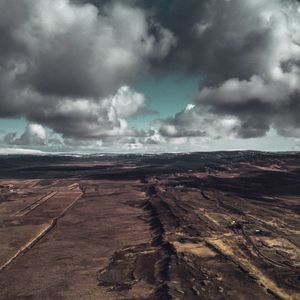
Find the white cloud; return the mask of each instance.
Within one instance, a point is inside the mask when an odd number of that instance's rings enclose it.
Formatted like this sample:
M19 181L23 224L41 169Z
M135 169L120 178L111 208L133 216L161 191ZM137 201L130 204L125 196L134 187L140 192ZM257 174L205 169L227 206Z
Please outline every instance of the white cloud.
M141 94L134 91L126 86L122 86L115 95L104 98L96 99L86 99L82 98L74 99L69 98L55 99L56 105L52 105L44 108L42 113L38 110L36 114L37 121L41 121L52 129L68 138L95 139L99 139L111 136L120 136L134 134L133 130L128 127L127 119L137 114L145 108L145 97ZM52 101L53 99L48 98L48 101Z
M47 135L46 131L43 126L42 126L38 124L28 124L23 134L19 137L18 138L16 133L11 133L7 134L4 138L4 140L6 144L15 145L45 145L47 137Z

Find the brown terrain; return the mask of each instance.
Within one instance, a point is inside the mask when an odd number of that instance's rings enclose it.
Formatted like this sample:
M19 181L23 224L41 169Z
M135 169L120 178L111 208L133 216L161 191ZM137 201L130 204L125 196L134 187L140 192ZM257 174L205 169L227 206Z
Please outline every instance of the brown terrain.
M120 299L124 300L197 299L300 299L300 154L237 153L228 153L132 156L75 157L1 157L0 164L0 299Z

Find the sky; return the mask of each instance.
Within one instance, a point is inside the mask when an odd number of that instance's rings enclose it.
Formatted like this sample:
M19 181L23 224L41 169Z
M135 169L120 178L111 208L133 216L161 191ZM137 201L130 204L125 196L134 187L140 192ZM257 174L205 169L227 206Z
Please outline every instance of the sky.
M0 0L0 153L26 152L33 150L52 152L84 152L88 153L119 152L177 152L231 150L300 151L300 3L296 0L171 0L22 0Z

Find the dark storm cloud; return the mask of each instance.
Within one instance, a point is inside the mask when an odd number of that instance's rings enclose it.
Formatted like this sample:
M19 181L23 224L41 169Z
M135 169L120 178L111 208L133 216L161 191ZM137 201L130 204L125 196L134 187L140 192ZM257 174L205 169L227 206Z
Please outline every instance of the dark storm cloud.
M290 136L299 136L300 132L299 116L300 60L300 11L298 2L292 0L288 1L265 1L261 0L249 1L234 0L214 1L201 1L199 9L191 10L191 18L187 18L187 22L179 22L180 17L169 24L168 28L176 30L178 47L172 51L168 58L171 65L180 65L191 72L197 72L205 77L205 84L200 88L192 109L194 117L191 118L191 111L183 111L172 118L163 122L161 131L166 137L183 132L195 133L197 128L199 133L212 131L212 127L220 123L215 120L225 119L235 136L245 138L260 137L265 135L272 128L276 129L279 134ZM171 8L180 14L176 7L171 4ZM187 16L183 5L181 13Z
M97 0L23 0L1 0L0 8L0 117L25 116L31 121L47 126L68 138L105 138L123 136L128 137L140 134L128 128L127 119L145 110L145 97L128 87L149 71L162 76L167 73L180 72L196 75L203 82L191 106L169 119L157 121L155 134L140 140L144 143L160 143L164 138L201 137L215 137L230 136L248 138L264 136L270 129L275 129L279 134L287 136L300 136L300 99L299 95L300 79L300 13L299 2L295 0L201 0L152 0L129 0L119 1Z
M205 76L208 83L216 84L230 78L235 77L246 79L250 78L267 55L265 50L272 47L271 40L271 28L264 26L264 22L259 16L258 11L260 4L252 6L245 3L247 1L235 0L230 1L222 0L191 0L187 1L175 0L155 0L151 1L143 0L130 1L146 9L149 14L153 14L158 22L175 34L177 39L177 46L172 49L167 57L163 61L156 65L157 70L164 73L167 70L186 71Z
M88 4L82 5L76 5L67 0L59 0L25 1L25 7L18 8L19 1L14 0L10 1L5 0L1 11L3 15L9 10L15 10L17 17L24 21L19 21L14 24L14 14L5 20L2 29L7 40L0 44L13 64L23 69L18 72L17 80L20 85L31 85L34 89L42 94L61 96L84 97L91 96L95 97L106 96L118 89L122 85L131 83L138 72L142 72L148 63L147 58L152 57L160 57L166 55L173 42L170 33L159 28L161 35L161 41L154 40L152 36L148 35L149 25L144 11L135 7L127 6L120 3L104 6L100 11L94 6Z
M145 111L145 97L127 87L149 69L150 61L163 59L175 44L175 39L172 33L151 20L144 10L133 5L129 2L108 2L99 7L87 3L73 2L69 0L23 0L1 0L0 8L0 117L24 116L31 121L48 126L67 137L90 138L123 134L129 132L126 119L141 111ZM150 34L153 26L156 34Z

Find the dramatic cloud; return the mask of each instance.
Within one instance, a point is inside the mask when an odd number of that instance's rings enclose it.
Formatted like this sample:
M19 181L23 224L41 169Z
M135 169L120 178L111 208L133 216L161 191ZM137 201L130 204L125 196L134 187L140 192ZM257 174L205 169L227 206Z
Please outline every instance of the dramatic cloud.
M24 116L31 120L50 127L64 135L82 138L114 134L118 131L123 131L126 125L124 120L139 111L145 99L127 88L120 87L129 85L146 71L151 61L163 59L175 43L175 39L172 33L150 19L143 9L121 2L112 2L98 8L90 4L82 4L64 0L23 0L1 0L0 8L0 117Z
M18 138L17 133L8 133L4 138L4 142L9 145L26 145L24 146L31 145L45 145L47 137L47 135L46 131L41 125L37 124L29 124L26 128L23 134L19 137Z
M183 66L193 71L201 72L206 79L206 86L202 86L195 100L195 106L190 110L181 112L171 119L165 121L160 130L163 135L170 136L199 135L210 134L212 129L224 121L234 125L231 130L237 137L248 138L264 136L271 128L275 128L279 134L290 136L299 136L300 132L300 21L300 11L298 2L292 0L288 1L279 0L269 1L258 0L248 1L235 0L225 1L211 1L202 2L202 11L198 13L198 19L193 15L193 25L189 24L190 28L181 29L189 34L185 39L186 43L182 43L183 36L178 36L178 48L173 51L173 59L181 61ZM189 51L189 55L183 55Z
M121 143L130 150L169 144L179 144L197 140L229 138L248 138L263 137L271 131L286 137L300 137L300 3L295 0L191 0L187 1L177 0L135 0L119 1L97 0L1 0L0 5L0 117L25 117L31 122L47 127L62 135L65 144L84 143L87 138L98 145ZM197 76L201 84L189 106L174 116L163 120L158 120L145 132L131 129L127 120L148 110L145 96L133 90L132 85L148 73L159 76L177 73ZM20 144L28 140L25 131L23 138L11 135L6 137L7 143ZM165 101L172 105L172 99L167 96Z
M134 134L128 127L126 119L142 111L145 107L145 99L143 95L132 91L128 86L122 86L115 95L100 99L70 98L58 98L48 97L48 103L56 103L55 106L51 105L45 105L42 110L40 107L36 110L33 108L30 113L30 118L37 122L45 124L59 133L68 138L79 138L83 139L90 138L101 138L109 136L120 136Z
M201 111L197 106L189 104L185 110L176 114L173 118L170 118L166 120L160 120L156 122L156 125L159 129L160 134L165 137L172 138L195 137L208 137L218 139L225 136L229 137L232 136L232 132L240 125L238 118L230 117L217 118L216 115L206 112Z

